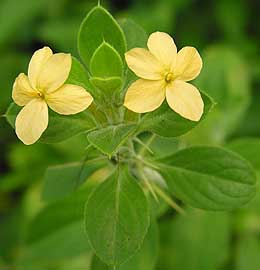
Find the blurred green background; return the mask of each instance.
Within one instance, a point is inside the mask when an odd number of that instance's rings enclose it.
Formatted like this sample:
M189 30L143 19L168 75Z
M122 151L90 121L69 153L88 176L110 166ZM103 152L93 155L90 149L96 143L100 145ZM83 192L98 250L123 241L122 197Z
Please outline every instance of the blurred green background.
M27 246L26 238L30 235L31 222L35 216L45 205L41 198L42 179L46 168L50 165L82 160L85 146L84 136L79 136L66 142L55 145L36 144L32 146L24 146L16 137L13 130L6 121L4 115L11 101L12 84L19 73L26 72L31 55L37 49L47 45L57 52L69 52L77 57L77 30L84 16L98 1L86 0L0 0L0 161L0 270L8 269L35 270L79 270L88 269L91 256L89 249L80 243L85 237L77 234L74 238L68 238L75 230L59 230L59 234L46 230L44 241L33 247ZM195 82L200 89L210 94L218 104L208 118L197 128L179 140L184 144L215 144L229 147L249 159L257 171L260 171L260 94L260 2L256 0L153 0L104 0L100 2L118 19L126 17L134 20L144 28L148 34L154 31L164 31L170 33L174 38L178 48L188 45L194 46L201 52L204 62L204 67L201 75ZM234 212L224 213L210 213L192 209L187 217L178 216L173 210L168 209L158 216L160 237L160 247L154 251L157 263L153 270L255 270L260 269L260 198L259 191L256 197L248 206ZM29 251L34 260L24 265L19 261L25 251ZM59 203L64 207L71 204L70 200L49 205L50 209L57 208ZM152 270L151 265L145 263L135 270ZM149 254L144 254L142 260L149 261Z

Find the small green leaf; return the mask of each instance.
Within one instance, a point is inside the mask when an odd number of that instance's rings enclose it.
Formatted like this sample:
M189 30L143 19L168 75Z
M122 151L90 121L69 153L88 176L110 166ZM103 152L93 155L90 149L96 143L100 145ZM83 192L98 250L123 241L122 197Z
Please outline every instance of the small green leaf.
M123 83L121 78L119 77L102 78L98 77L92 77L90 80L92 84L102 91L102 93L107 94L110 96L115 92L118 90L119 90Z
M90 64L90 60L95 51L100 45L103 41L107 42L112 45L119 54L123 60L126 49L126 43L124 34L122 30L117 22L107 10L100 6L96 6L87 15L83 21L80 28L78 36L78 47L80 55L86 64L88 65Z
M155 133L160 136L169 137L176 137L186 133L200 123L198 122L191 121L182 117L176 113L170 108L166 102L164 102L159 109L153 112L146 114L142 119L139 127L141 131L150 131ZM204 103L204 113L201 119L204 119L209 112L213 106L213 101L210 97L203 93L202 92L202 96Z
M111 157L118 148L119 147L128 139L135 130L136 129L136 125L132 124L120 124L118 125L114 125L94 131L90 132L87 137L90 143L104 153Z
M138 250L136 254L124 263L118 267L118 270L149 270L154 269L158 255L159 247L159 243L158 226L156 222L155 218L151 218L151 224L143 242L142 247ZM109 266L104 263L96 256L94 256L91 263L91 270L110 270Z
M72 137L88 131L96 127L93 118L89 111L85 111L81 113L74 115L67 116L61 115L49 110L49 122L47 130L45 131L40 139L41 142L46 143L57 143L68 139ZM12 102L6 113L6 118L10 125L14 128L15 126L15 120L21 108Z
M125 168L114 173L93 192L86 205L85 218L85 225L89 241L97 256L108 265L119 265L123 263L133 255L140 248L149 227L149 213L147 200L142 190L136 181L129 174Z
M94 160L82 163L73 163L56 166L49 167L46 171L44 179L44 184L42 194L42 199L48 202L58 200L67 196L76 191L79 186L89 177L97 170L106 165L106 161L98 161Z
M91 74L95 77L100 77L104 78L111 77L121 77L123 72L123 63L119 54L118 53L112 46L105 42L103 42L95 51L91 59L90 64L90 70Z
M159 164L159 170L166 181L169 189L177 197L186 203L198 208L209 210L231 210L240 207L248 202L254 197L256 190L256 177L255 173L248 162L236 154L221 148L213 147L192 147L180 151L173 155L158 160Z

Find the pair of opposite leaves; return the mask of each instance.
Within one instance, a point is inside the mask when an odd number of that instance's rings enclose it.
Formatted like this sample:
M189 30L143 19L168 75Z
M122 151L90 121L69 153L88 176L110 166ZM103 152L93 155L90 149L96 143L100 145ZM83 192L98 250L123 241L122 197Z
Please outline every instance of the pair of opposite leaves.
M138 113L143 113L152 111L158 108L163 102L166 99L170 107L184 118L194 121L199 121L203 113L204 104L199 91L192 85L186 82L196 78L200 73L202 66L202 61L200 56L196 49L192 47L185 47L178 52L175 44L173 40L168 34L161 32L156 32L150 35L147 45L149 49L135 48L127 52L125 56L128 67L140 78L131 85L127 91L125 98L124 104L128 109ZM94 99L83 87L65 83L70 73L72 61L71 55L62 53L53 54L52 50L48 47L44 47L34 53L29 64L28 72L28 76L22 73L17 77L13 86L12 98L17 105L24 106L17 116L15 124L16 132L19 139L25 144L29 145L35 143L47 128L48 124L48 107L59 114L66 115L76 114L88 108Z

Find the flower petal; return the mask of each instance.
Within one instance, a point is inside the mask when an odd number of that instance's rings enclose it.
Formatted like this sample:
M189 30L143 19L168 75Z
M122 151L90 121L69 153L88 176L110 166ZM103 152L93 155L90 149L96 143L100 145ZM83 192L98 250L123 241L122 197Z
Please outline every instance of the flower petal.
M39 98L35 98L28 103L19 113L16 119L15 125L16 129L16 133L18 137L24 144L29 145L34 143L40 138L42 134L46 129L48 125L48 108L46 103L43 99Z
M177 48L171 36L166 33L162 32L155 32L150 35L148 41L147 45L151 53L161 62L168 68L170 68L174 66L176 62L177 52Z
M143 113L152 111L158 108L163 102L165 98L165 82L161 80L162 81L151 81L147 80L139 79L132 84L127 91L125 98L124 105L125 106L130 110L139 113Z
M176 67L174 71L174 75L178 80L189 81L195 79L199 74L202 68L202 60L198 52L195 48L191 47L183 47L178 53L177 58Z
M28 73L29 80L33 88L37 89L37 82L43 67L49 58L49 57L53 55L52 50L48 47L44 47L44 48L37 50L33 55L29 64Z
M157 60L155 56L152 55L148 50L141 48L134 48L126 53L125 56L126 61L129 68L138 76L144 79L153 80L157 80L161 79L164 73L164 69L161 63Z
M89 107L93 100L92 96L82 87L75 85L69 84L65 84L60 88L56 91L51 93L45 97L48 104L51 109L56 112L63 115L69 115L78 113L82 111L83 111Z
M166 98L169 105L175 112L179 114L183 117L190 120L195 121L199 121L203 113L204 105L202 98L199 91L198 91L196 87L188 83L182 81L176 80L174 82L166 86Z
M12 97L15 103L20 106L24 106L30 101L34 98L37 97L37 91L35 91L31 86L28 77L23 73L21 73L16 79L13 86Z
M42 68L38 80L38 87L46 93L49 93L56 90L64 84L68 77L70 72L72 62L71 55L62 53L58 53L49 57L49 58Z

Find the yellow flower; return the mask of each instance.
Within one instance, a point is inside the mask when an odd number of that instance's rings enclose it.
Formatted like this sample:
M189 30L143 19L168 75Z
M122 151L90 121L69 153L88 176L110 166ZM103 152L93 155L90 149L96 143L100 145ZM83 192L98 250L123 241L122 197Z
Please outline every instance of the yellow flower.
M152 111L158 108L166 98L169 105L176 113L187 119L194 121L199 121L203 113L204 104L200 94L196 87L186 82L196 78L200 73L202 66L202 60L196 49L192 47L184 47L177 54L177 49L173 40L168 34L161 32L156 32L150 35L147 45L149 50L141 48L135 48L129 51L125 55L126 61L129 67L140 79L134 82L127 91L125 98L124 104L128 109L138 113L143 113Z
M92 103L93 99L91 95L82 87L70 84L65 84L71 69L72 59L70 54L58 53L54 55L50 48L44 47L34 53L29 64L28 73L27 77L23 72L17 77L13 86L12 98L17 105L24 106L17 116L15 124L17 136L23 143L29 145L35 143L46 129L48 125L48 106L54 111L60 114L65 115L75 114L84 110Z

